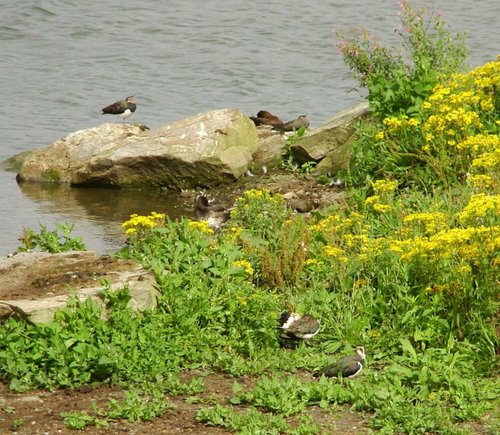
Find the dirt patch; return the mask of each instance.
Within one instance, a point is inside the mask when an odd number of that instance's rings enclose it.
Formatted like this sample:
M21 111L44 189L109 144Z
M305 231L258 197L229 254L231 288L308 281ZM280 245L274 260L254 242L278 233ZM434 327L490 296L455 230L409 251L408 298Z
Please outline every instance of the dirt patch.
M107 386L89 387L67 390L58 390L54 392L36 391L20 394L9 392L6 384L0 384L0 433L14 432L20 434L42 434L75 433L64 425L60 412L87 412L92 415L92 404L104 409L110 399L121 400L124 394L120 389ZM256 379L244 377L236 379L222 374L212 374L190 373L182 377L204 376L205 391L196 395L196 401L186 400L187 396L166 397L167 401L173 405L174 409L148 422L131 423L124 420L110 422L108 428L87 427L83 432L89 434L180 434L184 433L203 434L224 434L230 432L222 428L205 426L195 420L198 409L218 403L227 407L232 396L232 385L235 380L248 387L252 387ZM351 434L367 434L369 417L362 414L349 412L348 407L332 407L332 410L323 410L318 407L311 407L308 412L322 429L322 433Z
M264 175L247 176L232 184L211 190L208 194L209 197L228 206L233 205L236 198L242 195L244 191L251 189L267 189L273 194L279 194L283 195L288 205L293 209L301 213L311 211L315 209L323 209L328 207L337 202L341 201L344 195L344 189L335 183L329 184L325 184L319 183L316 177L304 174L294 174L283 170L276 169ZM343 184L339 180L338 183Z

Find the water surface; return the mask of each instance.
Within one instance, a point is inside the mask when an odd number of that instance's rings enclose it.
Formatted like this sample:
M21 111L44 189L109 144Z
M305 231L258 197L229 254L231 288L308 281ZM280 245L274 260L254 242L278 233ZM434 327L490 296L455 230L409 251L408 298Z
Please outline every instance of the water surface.
M354 26L366 27L386 42L397 40L394 30L399 26L397 0L378 0L327 1L323 0L281 2L226 0L199 1L115 0L62 1L50 0L0 0L0 84L3 102L0 106L0 161L20 152L45 146L74 131L95 126L111 119L100 116L100 108L127 95L136 95L138 110L128 121L142 123L154 128L207 110L232 107L251 115L264 108L287 120L307 112L313 126L320 124L337 112L361 101L364 95L352 89L357 86L334 47L333 29L346 30ZM16 249L23 227L38 228L38 222L50 227L56 222L74 222L77 235L82 235L89 248L102 252L117 249L123 242L120 224L131 213L147 213L152 210L182 213L183 200L161 192L144 193L46 186L17 186L14 174L0 170L0 255ZM493 0L474 2L466 0L437 0L428 4L443 15L454 31L466 31L471 49L470 64L475 66L496 58L500 41L497 18L500 14L500 2Z

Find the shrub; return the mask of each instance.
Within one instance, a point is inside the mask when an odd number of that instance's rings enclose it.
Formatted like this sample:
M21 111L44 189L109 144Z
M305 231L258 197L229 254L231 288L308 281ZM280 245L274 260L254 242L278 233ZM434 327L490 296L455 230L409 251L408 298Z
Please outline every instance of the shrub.
M445 77L462 69L467 53L462 36L453 37L439 16L433 12L426 17L427 12L425 8L415 11L411 6L409 1L403 0L400 3L401 28L397 31L402 40L402 47L407 51L402 53L381 46L377 40L364 31L354 31L352 35L347 35L337 32L338 41L337 46L345 61L361 85L368 87L370 107L375 117L381 120L388 116L397 116L401 114L413 115L417 112L436 84Z

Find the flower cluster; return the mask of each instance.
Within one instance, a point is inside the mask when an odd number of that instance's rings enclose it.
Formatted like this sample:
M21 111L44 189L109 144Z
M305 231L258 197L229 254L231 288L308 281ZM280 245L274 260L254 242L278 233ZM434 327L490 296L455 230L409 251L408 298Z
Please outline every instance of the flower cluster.
M129 220L125 221L122 225L125 231L125 234L129 236L145 230L149 230L155 227L163 225L165 222L166 215L162 213L158 213L153 211L150 215L146 216L136 214L132 214Z
M500 78L500 60L489 63L466 74L456 74L452 76L449 82L439 84L434 88L433 92L423 104L425 120L423 127L427 147L432 148L438 146L437 142L445 140L448 145L462 150L466 149L478 151L478 141L469 137L488 129L489 122L495 108L495 95L499 93ZM471 148L474 143L475 147Z
M249 277L252 277L254 273L254 271L251 263L247 260L236 260L233 264L234 266L238 268L242 268Z
M484 225L486 222L493 221L500 216L500 195L490 195L483 193L479 193L472 196L469 202L458 215L458 219L466 226Z
M365 205L370 207L377 213L384 213L389 212L393 208L392 203L392 196L398 185L398 181L385 179L386 180L377 180L373 185L374 195L368 197L365 201Z
M421 212L417 213L412 213L405 216L402 223L414 225L418 228L422 228L425 235L431 235L448 228L447 221L447 216L442 212ZM410 230L406 226L402 228L407 234Z
M214 231L207 221L189 221L188 225L190 230L198 231L205 234L214 234Z
M420 126L421 123L419 119L415 118L409 118L407 115L403 114L398 116L392 116L384 118L383 123L386 127L386 131L390 134L400 132L405 129L413 129Z
M474 264L479 264L482 259L487 258L496 254L500 248L500 225L492 227L483 227L453 228L445 231L441 231L429 237L416 237L400 241L394 240L392 246L393 251L400 254L401 261L408 263L421 260L425 260L431 263L440 264L446 260L452 259L461 263L461 264L470 262Z
M276 232L276 229L281 227L288 218L291 213L287 208L284 198L279 194L272 195L268 189L251 189L243 193L243 195L236 200L234 209L231 212L231 220L234 225L242 227L255 233L266 237Z

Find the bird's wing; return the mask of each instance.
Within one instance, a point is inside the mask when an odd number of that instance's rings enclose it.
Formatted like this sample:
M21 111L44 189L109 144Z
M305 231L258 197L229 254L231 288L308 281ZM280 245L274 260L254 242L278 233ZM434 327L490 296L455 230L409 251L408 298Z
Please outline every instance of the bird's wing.
M328 377L337 377L340 373L344 377L348 377L353 375L359 371L360 367L360 363L353 357L349 356L342 359L333 364L326 367L322 369L317 372L317 376L321 376L323 374Z
M292 323L292 324L287 330L288 332L293 333L302 333L300 334L308 333L312 333L316 331L319 327L319 323L315 318L309 317L304 316L304 317L299 319Z
M128 108L128 106L126 102L122 100L114 103L102 109L102 113L113 114L119 114L121 113Z

